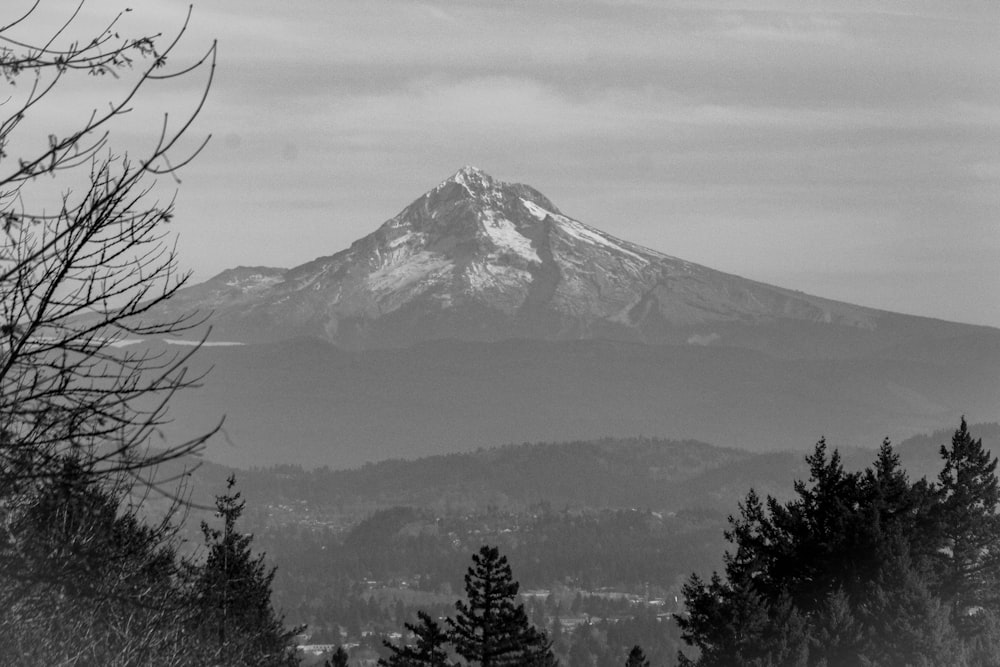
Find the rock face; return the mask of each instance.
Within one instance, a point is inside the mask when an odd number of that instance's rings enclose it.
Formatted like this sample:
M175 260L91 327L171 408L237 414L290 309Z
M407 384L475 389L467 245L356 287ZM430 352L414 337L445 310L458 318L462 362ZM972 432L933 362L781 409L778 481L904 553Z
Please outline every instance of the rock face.
M231 269L202 284L181 291L170 309L212 311L216 336L258 343L311 335L351 349L407 346L419 341L448 338L486 341L519 338L557 340L603 338L648 342L748 347L786 356L852 356L899 344L912 337L915 325L933 338L957 335L959 325L892 314L828 300L722 273L621 240L562 214L555 204L531 186L501 182L474 167L464 167L348 249L288 270L260 267Z

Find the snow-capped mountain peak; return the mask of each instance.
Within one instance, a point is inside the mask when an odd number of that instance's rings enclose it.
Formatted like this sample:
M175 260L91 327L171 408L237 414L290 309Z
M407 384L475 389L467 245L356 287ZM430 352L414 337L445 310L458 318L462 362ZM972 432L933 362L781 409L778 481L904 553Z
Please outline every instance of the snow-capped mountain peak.
M461 168L445 181L445 183L452 182L459 184L466 188L470 193L474 195L478 192L488 191L494 187L494 181L492 177L475 166L467 165Z
M563 214L544 194L527 185L502 181L473 166L464 166L348 249L280 273L258 271L211 293L217 328L233 336L254 327L253 339L272 339L288 335L315 335L352 348L403 345L430 338L497 339L511 337L570 338L606 336L652 341L727 343L724 330L732 325L790 319L873 329L878 316L872 311L809 296L731 276L624 241ZM186 293L196 302L206 290L195 287Z
M481 169L467 164L457 171L419 199L415 204L425 201L431 202L432 207L439 207L444 202L454 202L459 201L474 202L480 205L508 209L520 199L525 199L555 213L559 213L558 208L541 193L529 186L518 183L509 183L496 179Z

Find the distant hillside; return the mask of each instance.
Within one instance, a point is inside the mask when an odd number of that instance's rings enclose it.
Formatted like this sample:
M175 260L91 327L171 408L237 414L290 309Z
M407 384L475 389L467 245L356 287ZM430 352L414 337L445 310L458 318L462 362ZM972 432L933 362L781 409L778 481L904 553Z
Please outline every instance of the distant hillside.
M466 453L368 464L352 470L306 469L289 465L238 471L239 486L255 506L281 504L289 508L291 521L299 507L301 515L318 511L345 516L362 516L371 511L396 506L411 506L443 511L481 510L491 506L520 509L540 504L598 509L648 508L655 511L708 510L730 514L752 486L762 495L790 496L793 482L808 476L802 452L753 453L692 441L635 438L503 446ZM913 480L925 475L933 479L940 468L938 447L949 442L954 428L911 438L896 445L904 464ZM207 489L220 489L230 469L208 463L197 471L194 484L200 495ZM840 450L847 469L862 469L871 463L875 449L843 448L831 439L829 446ZM1000 454L1000 424L972 424L972 435L982 438L985 446Z
M300 497L302 488L313 494L312 502L343 507L361 501L377 506L409 505L439 509L494 506L527 506L539 503L607 508L649 507L658 509L686 503L678 494L680 484L718 467L752 457L747 453L694 441L657 440L640 438L545 444L508 445L469 453L382 462L347 471L314 470L308 471L286 466L245 473L247 486L284 498Z

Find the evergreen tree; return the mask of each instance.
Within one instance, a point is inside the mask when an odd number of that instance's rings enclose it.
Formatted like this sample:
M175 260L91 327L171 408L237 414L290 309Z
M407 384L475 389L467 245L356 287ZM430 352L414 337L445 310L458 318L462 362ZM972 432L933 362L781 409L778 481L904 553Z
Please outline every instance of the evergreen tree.
M22 491L16 503L0 501L3 528L0 532L0 665L87 664L118 666L173 664L185 660L190 653L190 642L175 620L186 611L186 597L179 581L174 529L167 521L154 526L142 522L128 502L129 482L120 479L116 484L96 481L81 471L78 459L63 459L58 473L37 481L30 492Z
M942 446L940 452L945 465L938 477L940 497L936 513L944 544L939 553L940 594L952 607L952 620L964 636L976 635L982 628L976 617L981 611L997 611L1000 579L1000 516L997 512L1000 505L1000 491L996 474L997 458L983 448L981 439L973 440L963 416L959 428L953 436L950 448Z
M679 664L683 667L767 667L780 665L784 667L806 667L809 653L809 639L802 616L794 607L787 595L773 602L754 590L752 582L740 581L735 584L723 580L718 574L714 574L709 584L704 584L696 575L683 587L689 614L675 617L682 632L682 639L700 649L700 657L694 661L679 653Z
M628 655L626 663L626 667L650 667L650 664L640 646L638 645L633 646Z
M810 480L795 483L796 498L783 504L770 497L764 502L751 490L726 534L736 549L725 554L725 575L714 574L707 582L694 575L684 587L687 613L676 617L684 640L700 650L697 661L680 656L681 664L708 667L728 665L926 665L994 665L1000 635L1000 491L995 471L998 462L969 434L964 418L949 447L942 447L943 468L937 486L923 480L910 484L889 441L884 441L872 466L861 474L844 471L837 451L828 456L823 440L808 458Z
M419 623L415 625L410 623L405 624L406 629L413 633L416 638L415 644L411 646L407 645L399 646L384 640L384 645L390 650L391 654L388 660L380 659L378 664L384 667L448 667L452 664L448 659L448 653L445 647L448 642L448 634L425 611L418 611Z
M916 667L965 667L964 649L955 630L951 624L947 607L931 591L926 580L919 570L913 567L903 554L890 559L872 588L874 592L868 599L861 615L869 631L869 640L864 649L861 664L874 667L885 665L912 665Z
M263 554L254 557L251 546L253 535L239 533L235 526L246 505L238 492L232 493L236 478L231 475L227 481L227 493L216 497L217 515L223 519L223 529L216 529L203 522L201 526L208 552L204 565L195 568L193 573L197 613L191 621L195 630L211 648L210 657L214 664L237 665L297 665L298 661L292 648L292 638L298 630L287 630L283 623L283 617L276 613L271 604L271 585L275 572L275 568L267 569Z
M465 577L466 601L456 602L457 616L447 620L449 628L448 635L458 654L469 662L485 667L522 667L528 665L554 665L555 661L547 636L529 623L522 604L515 604L519 585L513 578L509 564L496 547L484 546L473 557L473 563Z
M810 657L813 663L821 659L828 665L860 665L864 647L864 633L847 596L842 590L836 590L828 596L812 620Z
M342 645L338 645L332 656L324 662L324 667L348 667L349 661L349 655Z

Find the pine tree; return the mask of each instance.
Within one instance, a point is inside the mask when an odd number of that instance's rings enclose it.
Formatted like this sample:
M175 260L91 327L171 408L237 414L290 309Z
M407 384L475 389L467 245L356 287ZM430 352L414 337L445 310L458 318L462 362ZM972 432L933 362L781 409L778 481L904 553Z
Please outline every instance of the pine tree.
M747 665L963 665L965 648L956 632L956 625L982 625L993 618L1000 536L996 512L1000 499L994 472L996 464L968 434L964 419L950 450L941 449L946 462L939 489L923 480L910 484L889 441L884 441L873 466L861 474L845 472L836 452L829 456L822 440L808 459L810 479L795 484L796 498L783 504L770 497L764 503L751 490L725 537L737 547L725 556L725 577L715 573L708 583L693 575L684 589L688 614L676 617L684 640L700 650L697 661L681 657L681 664L703 667ZM988 655L993 636L983 639L981 654Z
M633 646L628 655L626 663L626 667L651 667L640 645Z
M699 649L700 655L696 661L681 653L677 656L681 667L765 667L774 665L804 667L809 653L808 636L802 615L795 609L787 595L773 601L757 593L751 580L724 581L716 572L707 584L694 574L684 588L688 614L674 617L685 641Z
M469 662L485 667L522 667L528 665L552 665L556 662L546 635L530 624L522 604L515 604L519 586L514 580L507 560L496 547L484 546L473 557L473 563L465 577L466 601L456 602L457 616L447 620L449 628L448 635L458 654Z
M445 647L448 642L448 635L435 620L422 610L418 612L419 623L415 625L410 623L405 624L406 629L413 633L417 639L413 646L406 645L400 646L384 641L384 645L390 650L391 654L388 660L380 659L378 664L384 667L449 667L448 653Z
M286 629L281 616L271 606L271 585L276 569L266 567L263 554L254 557L251 546L253 536L236 531L236 523L242 514L245 504L239 492L233 493L236 478L231 475L227 481L227 493L216 497L217 515L223 519L223 529L216 529L203 522L201 526L208 552L204 564L193 569L197 613L191 621L196 633L200 634L206 643L213 646L211 659L227 665L297 665L298 661L290 647L295 631Z
M950 449L942 445L940 452L945 465L938 478L940 494L937 515L944 548L940 550L940 596L952 604L952 620L965 637L978 633L979 629L975 616L981 611L997 611L1000 579L1000 516L997 512L1000 505L1000 486L996 475L997 459L983 448L981 439L973 440L963 416L959 429L954 433Z
M890 557L876 581L872 582L872 593L867 600L860 616L869 635L867 643L863 650L859 664L872 666L901 664L917 667L966 667L962 647L955 629L951 624L947 608L930 590L920 571L910 565L903 550L899 555Z
M854 615L854 610L846 594L841 590L836 590L827 597L812 621L810 660L823 659L827 665L859 665L864 643L863 628Z
M348 667L349 661L349 655L343 646L338 645L331 657L324 662L324 667Z

